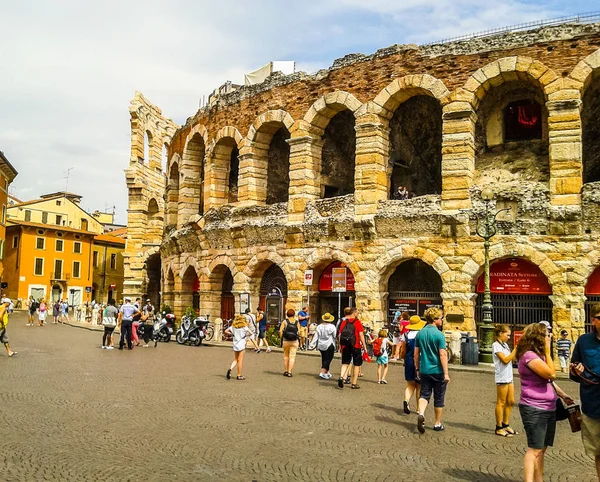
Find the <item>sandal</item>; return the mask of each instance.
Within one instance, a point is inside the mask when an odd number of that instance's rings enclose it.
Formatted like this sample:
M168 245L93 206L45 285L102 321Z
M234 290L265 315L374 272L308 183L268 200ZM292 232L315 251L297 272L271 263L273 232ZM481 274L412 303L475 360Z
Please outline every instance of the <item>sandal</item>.
M495 432L496 435L504 437L512 437L513 435L504 428L500 428L502 429L496 429Z
M245 380L245 377L243 376L238 376L237 375L236 380Z
M518 435L518 432L513 429L509 426L507 425L502 427L504 431L511 435Z
M352 384L351 387L351 389L360 389L360 386L357 384Z
M226 375L226 379L230 380L229 379L231 378L231 374L232 370L230 369L228 369Z

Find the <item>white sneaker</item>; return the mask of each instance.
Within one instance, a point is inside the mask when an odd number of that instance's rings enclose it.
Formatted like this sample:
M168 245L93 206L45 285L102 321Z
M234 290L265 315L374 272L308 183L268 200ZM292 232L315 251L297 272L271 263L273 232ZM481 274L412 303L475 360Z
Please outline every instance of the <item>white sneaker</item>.
M108 347L102 346L101 345L101 349L105 349Z
M326 375L327 377L327 379L331 379L332 378L332 374L328 372Z
M321 378L327 380L328 378L326 374L322 373L320 373L319 376Z
M112 346L110 346L105 348L108 350L114 350L114 347Z
M272 351L270 347L266 349L267 354L268 353Z

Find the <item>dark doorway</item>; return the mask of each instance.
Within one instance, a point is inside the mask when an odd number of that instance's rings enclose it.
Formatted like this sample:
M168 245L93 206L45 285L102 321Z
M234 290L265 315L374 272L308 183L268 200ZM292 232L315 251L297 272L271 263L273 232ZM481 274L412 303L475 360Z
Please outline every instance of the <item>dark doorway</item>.
M260 288L260 297L259 306L266 312L268 324L277 324L282 321L285 315L283 312L287 298L287 281L285 275L279 266L272 264L265 272L263 276ZM281 308L276 308L277 304Z
M290 147L287 141L290 137L288 130L283 126L273 135L268 153L267 183L266 204L271 204L283 202L287 202L289 197L289 173L290 163L289 159L290 153Z
M160 309L161 269L161 260L159 252L149 256L146 262L147 283L146 288L146 294L148 298L157 309Z
M322 196L326 198L354 193L355 161L356 142L355 119L353 113L348 110L343 110L335 115L330 121L324 132L321 165L321 174Z
M223 320L230 320L234 318L235 314L235 301L233 293L232 293L234 281L230 270L226 269L223 279L222 287L221 300L221 310L220 315Z

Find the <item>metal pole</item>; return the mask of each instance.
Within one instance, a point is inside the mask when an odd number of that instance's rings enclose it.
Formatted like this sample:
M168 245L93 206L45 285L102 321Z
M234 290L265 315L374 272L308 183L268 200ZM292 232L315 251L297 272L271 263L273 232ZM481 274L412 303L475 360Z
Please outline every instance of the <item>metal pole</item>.
M495 235L495 216L490 216L489 205L490 201L486 199L485 205L484 232L479 234L484 240L484 297L482 307L482 322L479 332L479 338L480 348L479 361L483 363L493 363L492 347L493 341L493 307L491 299L490 278L490 257L489 253L490 243L490 239Z
M341 292L338 292L338 320L342 319L341 318Z

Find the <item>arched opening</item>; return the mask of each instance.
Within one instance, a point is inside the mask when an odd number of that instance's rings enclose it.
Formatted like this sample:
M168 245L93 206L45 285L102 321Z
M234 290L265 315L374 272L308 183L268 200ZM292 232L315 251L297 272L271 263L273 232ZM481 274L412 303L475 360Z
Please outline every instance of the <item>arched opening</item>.
M266 204L271 204L283 202L287 202L289 198L289 191L290 147L287 141L291 137L288 131L285 127L281 127L273 136L269 146L268 157L267 181Z
M400 200L428 194L440 194L442 186L441 168L442 146L442 109L438 100L427 95L418 95L412 97L401 104L396 110L389 124L390 134L390 153L389 162L390 190L390 198Z
M393 321L397 313L407 312L411 315L423 316L425 310L431 307L443 307L441 295L442 289L442 281L440 276L433 267L419 259L410 259L400 263L395 269L387 281L388 303L387 318L389 322Z
M238 196L239 160L239 151L235 139L228 137L224 137L217 142L213 151L214 165L214 181L217 185L217 195L220 200L220 204L237 202Z
M235 301L233 293L233 289L234 281L232 274L229 268L226 268L225 272L223 276L222 286L221 293L221 306L220 315L223 320L228 320L233 319L235 312Z
M161 171L167 173L168 163L168 146L165 142L162 147L161 158Z
M150 164L152 145L153 138L150 132L150 131L145 131L144 136L144 163L146 164Z
M594 330L591 324L591 306L600 303L600 267L597 267L590 276L587 281L585 289L585 294L586 298L585 305L585 328L586 334Z
M170 268L165 279L165 284L162 291L163 295L163 301L172 311L174 308L174 297L175 283L175 279L173 271ZM157 309L162 309L162 307L157 307Z
M170 169L167 185L166 194L167 206L166 225L170 227L177 225L179 195L179 171L177 163L173 163Z
M181 295L182 305L182 309L184 312L187 308L191 307L198 312L200 307L200 297L199 292L200 284L199 279L194 268L190 265L186 270L182 279L182 291Z
M333 116L325 129L323 137L324 142L321 157L321 198L329 198L354 193L355 165L356 140L355 121L354 114L349 110L345 109Z
M600 181L600 122L598 122L600 114L600 85L599 76L595 75L591 83L584 92L581 116L582 130L583 178L583 183L594 183Z
M539 87L525 81L513 81L504 83L488 91L479 106L475 132L475 174L474 185L479 186L492 186L497 193L510 195L510 191L518 183L522 190L534 193L548 193L549 167L548 118L544 95Z
M159 252L149 256L146 262L146 278L144 299L150 299L153 305L157 310L160 309L161 269L161 260Z
M156 199L153 198L149 201L147 213L147 223L144 235L145 242L155 244L161 242L162 236L162 217Z
M287 298L287 280L283 271L279 266L272 264L265 272L262 278L259 295L260 295L259 306L264 309L267 317L267 323L275 325L284 319L285 315L284 310Z
M526 325L544 320L552 322L552 302L549 297L553 292L547 278L538 266L522 258L509 258L493 262L490 267L490 287L493 310L492 320L496 324L507 324L513 333L522 331ZM477 294L475 316L477 322L482 322L482 310L484 286L484 273L479 276L476 288Z
M54 302L62 299L62 288L59 284L55 284L52 286L51 295L51 301Z
M181 187L181 195L182 201L178 209L184 214L184 222L187 222L190 216L204 213L203 193L204 179L204 168L205 146L203 138L200 133L196 133L188 142L184 150L182 161L182 169L183 177Z
M322 272L319 278L318 313L318 320L324 313L329 313L333 315L339 320L343 316L343 311L345 307L351 307L355 305L355 282L354 275L351 269L343 263L339 261L334 261L327 266Z

